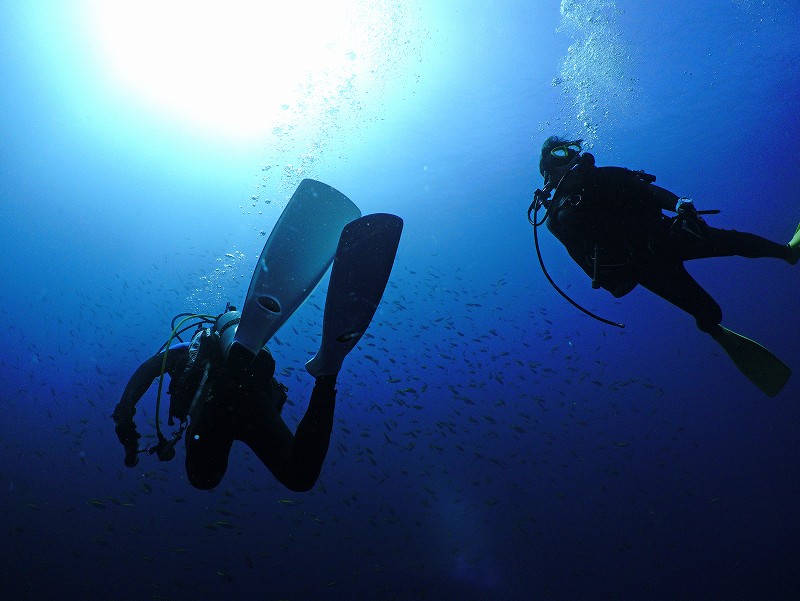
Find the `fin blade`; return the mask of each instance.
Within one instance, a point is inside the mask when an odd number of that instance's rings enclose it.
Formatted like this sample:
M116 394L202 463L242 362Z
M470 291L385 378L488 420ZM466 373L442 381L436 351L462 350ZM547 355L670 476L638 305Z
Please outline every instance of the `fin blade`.
M760 344L744 336L723 327L724 334L716 339L740 371L763 392L771 397L776 396L783 388L791 375L791 369L770 351Z
M343 229L333 265L324 312L322 340L319 351L306 365L307 371L315 377L337 373L345 357L359 341L370 324L384 293L393 265L403 227L403 220L398 216L381 213L364 216L350 223Z
M331 265L342 228L362 214L357 206L341 192L324 183L305 178L299 185L274 227L265 245L254 271L234 340L255 355L305 300L317 285Z

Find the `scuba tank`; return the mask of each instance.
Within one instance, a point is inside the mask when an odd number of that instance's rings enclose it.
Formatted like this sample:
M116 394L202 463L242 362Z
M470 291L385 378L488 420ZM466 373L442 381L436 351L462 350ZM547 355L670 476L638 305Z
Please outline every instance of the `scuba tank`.
M271 383L270 384L271 397L273 398L276 410L280 413L287 399L287 387L277 381L274 377L274 359L265 345L255 358L245 347L238 343L232 353L231 351L242 314L229 304L225 312L218 317L214 326L214 334L219 336L219 345L223 358L228 368L234 370L243 369L252 365L254 361L263 356L264 362L269 366Z
M256 357L240 343L234 344L236 335L242 314L233 307L231 307L218 317L215 323L214 330L214 335L218 336L224 364L232 371L241 371L249 367Z
M214 327L215 333L219 335L223 357L227 359L232 344L233 344L238 325L240 321L241 313L235 310L223 312L217 319Z
M170 339L157 351L168 350L172 339L190 328L198 327L189 344L188 360L181 374L171 378L168 393L171 397L168 424L173 425L175 419L180 420L181 426L169 439L161 432L159 415L163 380L166 363L166 351L162 366L156 402L156 428L158 443L140 451L158 455L159 461L170 461L175 455L175 446L187 426L187 417L191 412L194 405L201 397L207 382L217 376L226 360L231 356L234 369L246 367L254 360L251 353L239 345L231 352L241 313L228 303L225 312L218 316L195 314L180 314L173 319L173 329ZM274 378L274 360L266 347L263 347L265 361L271 372L270 376L269 391L276 409L280 413L287 399L286 388ZM184 327L183 323L193 319L192 325ZM174 323L179 317L184 317L176 327Z

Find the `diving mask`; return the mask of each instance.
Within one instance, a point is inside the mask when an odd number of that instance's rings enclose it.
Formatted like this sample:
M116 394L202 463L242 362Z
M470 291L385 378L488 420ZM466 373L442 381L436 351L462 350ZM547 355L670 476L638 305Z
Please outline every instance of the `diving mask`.
M550 152L551 156L557 159L564 159L571 158L582 152L582 148L579 142L573 142L554 147Z

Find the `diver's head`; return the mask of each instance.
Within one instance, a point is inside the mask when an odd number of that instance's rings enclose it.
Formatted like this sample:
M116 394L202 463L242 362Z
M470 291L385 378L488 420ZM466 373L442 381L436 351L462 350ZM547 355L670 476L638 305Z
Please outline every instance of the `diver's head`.
M545 184L556 185L561 179L577 161L581 155L583 139L571 140L554 136L549 136L542 145L539 166L540 174L545 178Z

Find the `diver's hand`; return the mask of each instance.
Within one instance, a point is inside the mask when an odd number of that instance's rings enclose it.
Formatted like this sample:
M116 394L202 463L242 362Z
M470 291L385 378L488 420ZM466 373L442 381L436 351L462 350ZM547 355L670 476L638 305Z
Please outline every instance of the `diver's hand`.
M138 452L138 446L134 445L130 446L125 446L125 454L124 463L126 467L131 468L135 467L139 463Z
M117 423L115 427L115 431L125 451L125 457L124 462L126 466L130 468L135 467L138 463L138 440L141 436L136 430L135 424L130 420L125 422Z

